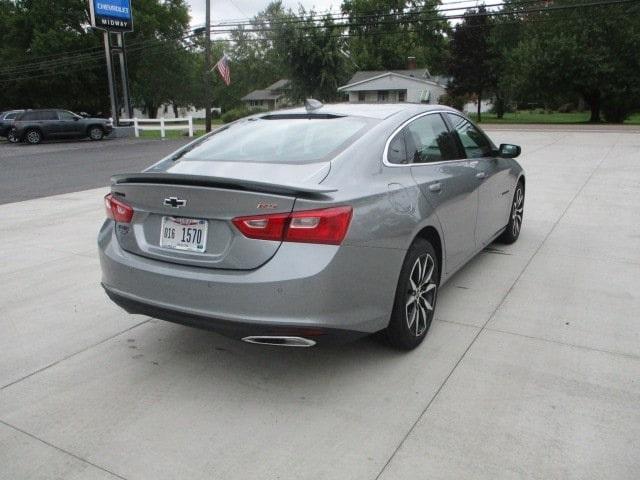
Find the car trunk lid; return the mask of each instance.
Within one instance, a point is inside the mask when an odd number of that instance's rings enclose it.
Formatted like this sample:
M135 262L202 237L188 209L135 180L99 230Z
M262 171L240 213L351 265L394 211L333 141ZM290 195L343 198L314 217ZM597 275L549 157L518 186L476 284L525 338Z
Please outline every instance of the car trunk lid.
M312 183L301 184L276 182L257 178L239 178L193 174L199 171L196 165L190 166L186 173L148 172L118 175L112 178L112 193L135 209L131 224L117 224L116 234L123 249L131 253L169 262L200 267L227 269L255 269L267 262L276 253L281 241L250 239L241 234L232 223L233 218L264 213L290 213L297 197L322 197L335 190ZM170 248L160 243L163 225L171 224L170 219L174 221L203 220L206 225L206 236L203 240L203 251L192 251ZM312 170L320 171L317 164Z

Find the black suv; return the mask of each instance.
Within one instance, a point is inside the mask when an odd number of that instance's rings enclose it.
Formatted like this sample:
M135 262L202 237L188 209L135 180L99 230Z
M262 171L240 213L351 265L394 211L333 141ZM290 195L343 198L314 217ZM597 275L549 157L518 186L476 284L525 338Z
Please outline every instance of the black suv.
M20 141L25 141L30 144L38 144L44 139L88 137L92 140L100 140L114 129L110 120L97 118L85 118L66 110L47 109L45 110L28 110L19 115L14 121L11 134Z

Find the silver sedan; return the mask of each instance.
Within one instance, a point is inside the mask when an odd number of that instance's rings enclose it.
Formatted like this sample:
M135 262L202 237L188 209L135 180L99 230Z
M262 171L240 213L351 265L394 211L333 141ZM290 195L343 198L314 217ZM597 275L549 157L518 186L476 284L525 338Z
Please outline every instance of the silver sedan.
M312 102L307 107L260 114L229 124L183 148L140 173L116 175L112 180L111 193L105 197L107 217L98 237L104 287L109 297L127 311L220 332L253 343L305 347L326 341L351 339L383 330L392 346L412 350L423 341L433 319L439 288L470 259L495 239L510 244L519 238L523 215L525 183L523 168L514 160L521 148L510 144L496 145L462 113L444 106L401 104L368 105L358 104L319 105Z

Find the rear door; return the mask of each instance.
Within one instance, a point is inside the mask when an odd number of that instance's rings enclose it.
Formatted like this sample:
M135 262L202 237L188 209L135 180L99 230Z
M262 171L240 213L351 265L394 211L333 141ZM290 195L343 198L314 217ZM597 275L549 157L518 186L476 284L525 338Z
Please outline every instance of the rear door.
M512 193L509 186L509 167L506 160L495 156L495 148L491 141L476 127L469 121L457 114L447 113L448 118L457 134L471 165L475 170L476 184L478 191L478 211L476 231L476 240L478 248L486 246L507 223L508 210Z
M425 197L435 209L444 233L447 272L453 271L467 259L475 250L474 232L477 209L477 195L474 182L475 171L461 153L459 148L440 113L430 113L419 117L407 125L403 130L406 146L407 155L412 175Z
M62 125L59 119L57 111L53 110L43 110L45 111L35 112L37 121L35 123L39 125L43 133L47 137L57 137L61 136L62 132Z

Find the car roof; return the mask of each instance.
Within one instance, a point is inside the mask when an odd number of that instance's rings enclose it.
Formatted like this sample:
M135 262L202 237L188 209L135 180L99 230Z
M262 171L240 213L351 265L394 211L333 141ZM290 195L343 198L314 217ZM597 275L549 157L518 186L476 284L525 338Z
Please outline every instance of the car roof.
M434 110L449 110L453 112L456 110L446 106L428 104L398 103L386 103L382 104L370 103L338 103L334 104L326 104L321 107L309 112L303 107L290 109L286 109L270 112L271 115L290 114L308 114L339 115L367 117L382 120L402 112L417 114Z

